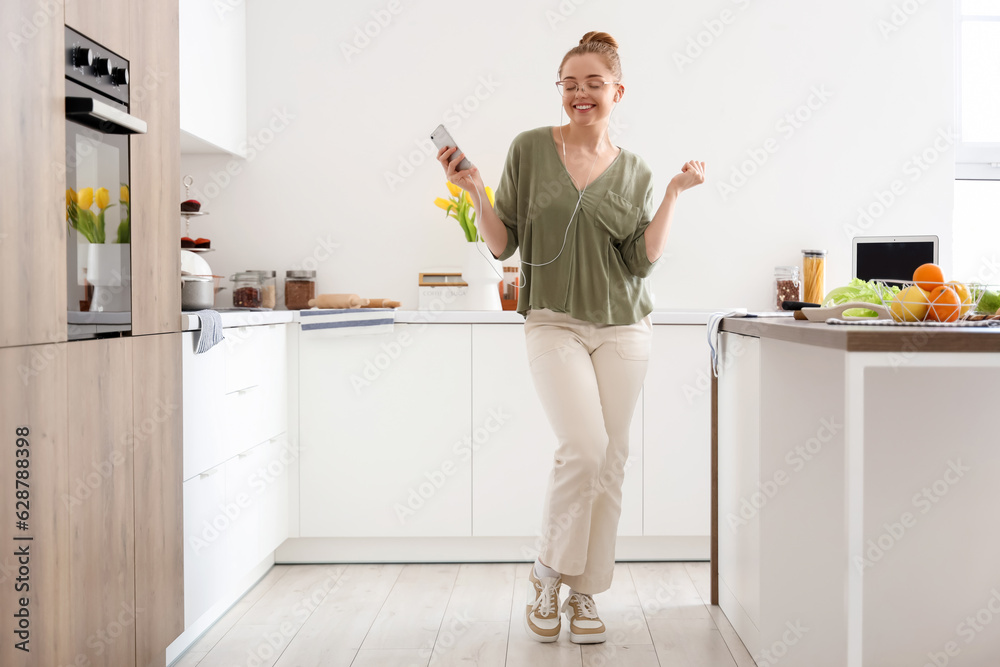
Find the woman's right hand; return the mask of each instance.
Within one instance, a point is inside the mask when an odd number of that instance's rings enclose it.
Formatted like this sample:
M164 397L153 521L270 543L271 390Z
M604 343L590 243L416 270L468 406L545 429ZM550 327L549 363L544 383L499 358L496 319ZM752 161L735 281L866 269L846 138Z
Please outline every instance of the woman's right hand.
M477 195L482 198L484 188L480 185L481 179L478 172L478 168L473 165L470 169L458 170L457 166L464 157L464 153L455 154L457 147L445 147L438 151L437 158L445 170L448 181L469 192L473 202L477 202Z

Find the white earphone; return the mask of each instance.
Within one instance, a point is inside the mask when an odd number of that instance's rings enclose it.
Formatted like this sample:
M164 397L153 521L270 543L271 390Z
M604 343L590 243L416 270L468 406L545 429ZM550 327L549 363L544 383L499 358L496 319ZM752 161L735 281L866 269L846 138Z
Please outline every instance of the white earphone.
M540 263L530 263L521 258L519 272L519 281L514 285L519 289L523 289L526 284L526 275L523 270L523 265L538 267L553 263L560 257L565 247L569 229L575 216L589 183L590 176L598 158L599 153L592 164L585 183L584 189L580 191L577 203L564 231L564 237L559 252L550 260ZM482 200L479 193L478 185L473 182L477 200L477 210L482 211L481 204ZM559 126L562 139L562 104L560 104L560 117ZM564 139L562 145L564 162L566 157L566 147ZM479 253L487 260L496 258L486 256L480 248ZM484 240L480 234L477 225L477 240ZM611 118L617 106L617 104L612 109L611 115L609 115L609 127ZM495 271L491 263L491 267L501 280L503 280L503 276ZM620 96L616 94L614 100L617 103ZM610 144L610 137L607 131L609 144Z

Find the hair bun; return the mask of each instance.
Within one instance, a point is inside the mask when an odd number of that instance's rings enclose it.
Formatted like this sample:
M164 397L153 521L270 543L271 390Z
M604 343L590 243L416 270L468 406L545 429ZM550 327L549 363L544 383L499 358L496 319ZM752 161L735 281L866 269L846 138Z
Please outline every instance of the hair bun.
M607 44L617 51L618 47L618 43L611 35L605 32L591 31L585 34L581 39L579 43L581 45L591 42L601 42Z

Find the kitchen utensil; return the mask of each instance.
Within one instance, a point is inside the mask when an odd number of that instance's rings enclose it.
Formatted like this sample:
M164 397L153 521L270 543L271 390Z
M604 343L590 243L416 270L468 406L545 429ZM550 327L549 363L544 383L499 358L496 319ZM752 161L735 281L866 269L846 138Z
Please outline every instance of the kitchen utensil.
M207 261L198 254L189 250L180 250L181 262L181 272L193 275L200 275L204 276L214 274Z
M805 301L783 301L782 306L783 310L790 311L797 311L804 308L817 307L821 307L821 303L813 303Z
M893 319L886 307L866 302L853 301L831 307L805 308L795 312L795 318L800 319L800 313L807 321L818 322L824 322L830 318L836 318L846 320ZM845 310L861 308L877 312L877 318L844 315Z
M189 311L210 309L214 307L216 279L212 276L181 275L182 310Z

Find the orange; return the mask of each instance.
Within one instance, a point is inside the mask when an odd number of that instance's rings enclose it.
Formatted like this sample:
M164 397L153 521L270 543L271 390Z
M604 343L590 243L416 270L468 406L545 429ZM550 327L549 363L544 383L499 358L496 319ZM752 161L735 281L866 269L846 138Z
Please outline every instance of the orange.
M971 308L972 303L971 296L967 287L963 283L956 281L951 281L946 284L956 291L961 301L961 309L960 316L964 316Z
M932 263L927 263L920 266L914 271L913 278L913 282L925 291L930 292L936 288L944 284L943 272L940 266Z
M931 321L946 322L950 322L955 321L959 318L962 301L957 292L949 286L943 285L934 289L929 296L930 306L928 317Z

